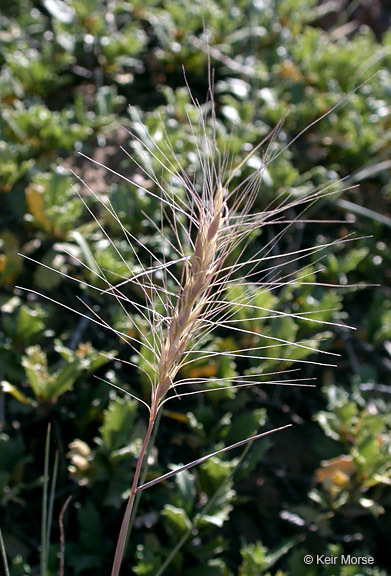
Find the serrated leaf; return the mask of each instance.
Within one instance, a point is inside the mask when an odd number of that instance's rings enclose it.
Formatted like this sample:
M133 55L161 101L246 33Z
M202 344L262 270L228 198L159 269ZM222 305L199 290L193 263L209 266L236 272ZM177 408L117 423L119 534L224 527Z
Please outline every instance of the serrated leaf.
M22 365L25 369L29 383L37 399L44 398L46 397L46 392L50 377L48 370L46 355L40 346L32 346L26 349L25 354L22 358Z
M107 450L112 451L116 450L130 443L133 438L134 428L137 410L137 402L126 396L122 398L115 398L109 405L107 409L104 413L104 419L100 431L103 441Z
M14 339L16 339L26 344L30 343L45 329L45 325L44 321L46 314L42 308L38 307L33 308L26 305L21 305L17 311L3 316L3 324L8 334Z
M166 504L162 512L162 516L166 518L169 523L170 528L179 535L184 533L191 528L191 522L186 513L184 509L173 506L169 504Z
M188 470L184 470L175 477L175 481L177 489L175 494L173 498L175 505L179 507L184 509L187 514L191 512L194 504L197 491L196 486L195 480L195 476L190 472Z
M210 496L216 492L219 487L230 474L232 469L232 463L223 461L216 457L212 457L200 466L199 472L203 490Z

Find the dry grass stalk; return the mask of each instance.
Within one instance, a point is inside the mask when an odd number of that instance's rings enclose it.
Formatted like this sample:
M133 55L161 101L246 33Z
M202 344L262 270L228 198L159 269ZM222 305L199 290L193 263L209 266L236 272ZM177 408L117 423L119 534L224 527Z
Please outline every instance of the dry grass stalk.
M121 229L132 250L138 265L137 271L133 270L83 197L78 195L102 232L128 270L128 276L115 285L110 282L105 272L94 259L93 265L69 255L108 287L104 290L92 284L83 284L115 299L135 329L134 335L130 336L115 329L89 307L86 314L79 314L115 333L141 358L143 367L128 360L121 360L143 371L151 383L151 395L149 403L124 390L149 409L149 422L136 467L131 490L119 536L111 576L118 576L125 548L135 495L148 486L139 484L141 470L158 412L167 401L183 396L210 391L205 389L181 393L182 387L208 383L208 378L177 378L180 369L200 358L206 358L221 354L234 358L255 358L263 360L262 349L271 346L257 346L220 352L206 350L202 345L217 326L262 338L256 330L243 329L234 312L241 308L261 309L265 313L263 319L289 315L310 322L321 322L303 314L293 314L254 306L254 295L249 293L235 299L229 298L236 287L251 283L261 290L269 290L289 284L306 283L305 273L300 279L300 264L303 258L320 253L324 246L317 246L280 255L278 265L274 260L273 249L286 231L299 220L300 215L290 220L283 216L299 206L308 207L319 198L336 191L335 185L325 190L317 190L300 197L290 196L278 205L260 213L250 213L259 191L263 171L273 159L271 145L263 155L263 167L234 186L234 178L249 158L231 170L230 159L217 149L215 136L215 110L212 87L209 96L209 120L204 108L193 99L193 105L198 112L199 126L191 125L203 180L198 183L191 180L184 170L175 168L175 149L170 149L171 159L156 145L154 150L143 140L133 135L137 143L160 164L167 178L176 185L174 190L150 170L147 174L154 184L152 188L145 188L111 169L106 168L161 203L161 223L149 222L160 234L162 243L169 244L178 257L168 263L163 256L154 254L149 247L125 228L110 201L103 201L81 180L89 191L104 207ZM249 258L245 254L253 232L271 223L283 224L282 231ZM226 387L256 386L263 382L258 373L239 378L224 379ZM299 378L287 378L284 372L262 375L276 377L269 383L304 386L312 385ZM307 342L290 342L268 335L278 347L292 345L316 352ZM124 289L129 283L144 299L130 299ZM295 263L295 272L283 273L287 266ZM305 363L328 365L314 360L300 360ZM279 127L268 138L272 145ZM238 255L235 261L229 261L234 250ZM150 483L154 484L171 475L170 473ZM264 142L251 151L250 156L255 154ZM240 279L240 273L246 269L246 279ZM80 283L80 279L64 275L69 279ZM183 196L177 193L178 185L183 191ZM210 119L212 124L211 135L208 126ZM351 240L345 237L335 243ZM145 322L150 332L145 334ZM168 236L167 223L172 231ZM128 305L137 313L129 312ZM143 264L148 258L150 266Z
M166 156L163 168L180 183L186 194L185 202L160 183L156 176L148 174L160 191L162 204L162 221L169 221L175 240L175 247L182 270L177 278L170 270L173 262L166 263L153 256L156 263L155 270L164 271L162 284L153 280L154 269L142 267L142 272L137 275L131 272L131 277L115 287L110 285L107 291L120 302L127 299L119 289L127 282L133 282L144 293L145 303L143 310L133 302L149 325L152 338L143 343L153 355L153 365L145 358L151 369L151 399L148 408L150 413L149 424L136 467L131 490L120 532L111 576L118 576L126 543L127 534L136 493L179 472L175 471L139 487L140 472L159 409L170 399L204 391L179 393L176 387L200 383L202 379L175 380L181 367L194 361L192 355L201 351L206 357L210 354L199 345L217 327L224 326L235 330L244 331L235 323L232 302L226 296L238 282L235 273L250 265L249 277L253 276L260 267L274 257L269 254L282 233L248 261L245 249L252 232L272 221L278 221L283 213L301 204L309 205L326 192L316 191L298 199L293 197L266 212L249 215L259 190L262 169L230 191L229 187L238 168L228 173L228 158L222 159L214 140L214 131L211 138L207 134L207 124L202 107L193 101L199 113L202 136L196 143L203 175L200 192L195 184L188 179L185 172L178 172ZM279 286L296 280L279 277L280 267L266 265L263 280L255 283L267 289L273 284ZM262 358L257 348L228 351L222 353L236 357L245 356ZM287 254L284 264L297 261L311 253L317 253L319 246L307 251ZM226 381L227 387L259 385L259 378ZM276 380L278 384L310 385L297 378ZM234 307L253 307L252 297L234 301ZM234 249L241 246L239 259L231 265L228 260ZM174 293L170 287L170 279L176 281L178 287ZM279 346L292 343L272 337ZM181 468L193 467L212 454ZM284 314L269 309L272 318ZM135 240L128 231L123 230L130 242ZM306 343L294 343L296 346L311 349ZM214 116L213 93L210 100L213 120ZM271 159L265 154L263 168ZM166 239L162 223L161 233L162 241ZM111 206L109 211L121 223ZM292 224L287 220L284 232ZM236 445L240 446L251 439L247 439ZM176 153L171 150L174 159Z

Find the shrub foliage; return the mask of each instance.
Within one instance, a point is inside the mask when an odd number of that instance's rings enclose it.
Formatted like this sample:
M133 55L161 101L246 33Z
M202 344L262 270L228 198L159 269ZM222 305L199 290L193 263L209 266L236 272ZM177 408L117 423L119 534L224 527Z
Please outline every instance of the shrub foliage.
M134 325L114 302L97 298L106 285L95 274L101 268L113 284L126 275L129 267L137 272L139 254L130 248L117 221L97 202L111 203L127 230L168 261L176 257L169 243L163 247L153 223L159 221L160 202L142 191L155 185L144 174L158 174L165 154L192 179L200 172L190 120L197 122L186 82L198 100L206 99L209 56L214 70L217 145L238 166L284 115L284 122L269 150L276 158L266 167L255 209L343 181L338 190L311 206L305 217L324 224L296 224L281 239L282 250L291 251L327 244L324 249L285 269L291 283L261 291L250 280L231 289L233 317L240 318L244 332L221 331L207 348L216 351L271 345L263 360L210 355L182 369L183 378L213 377L213 387L240 374L265 374L293 367L295 360L317 360L316 353L290 345L275 346L275 337L342 355L336 368L305 365L302 376L318 378L318 389L298 389L267 386L238 390L225 389L167 404L148 462L147 480L259 431L293 421L294 428L262 441L248 451L222 454L143 493L123 568L139 575L258 575L357 574L350 566L314 567L303 565L304 554L375 556L375 566L364 567L359 574L385 576L390 560L390 451L391 259L387 241L391 228L390 145L391 32L376 37L360 9L339 11L337 3L311 0L216 1L162 0L5 0L0 10L0 301L2 321L0 328L0 502L3 534L11 576L58 573L60 543L65 541L65 574L104 576L110 569L122 511L145 430L144 408L117 390L116 385L148 401L149 385L142 367L111 360L115 356L133 361L118 332L134 337ZM42 567L41 522L45 459L54 485L47 525L47 566ZM276 221L254 236L254 251L279 236L279 225ZM238 182L262 166L262 154L254 154L241 167ZM76 154L77 150L132 180L133 186ZM355 92L285 149L288 142L351 92ZM75 308L93 320L98 313L116 332L106 332L102 326L72 313ZM238 308L234 303L247 292L254 308ZM97 195L89 195L69 170L75 171ZM352 243L331 243L353 232L358 238ZM304 322L303 313L329 324ZM49 449L45 455L48 422L52 424ZM343 328L345 322L358 328L352 333ZM151 149L141 152L138 137ZM276 247L272 264L281 265ZM272 319L264 309L281 311Z

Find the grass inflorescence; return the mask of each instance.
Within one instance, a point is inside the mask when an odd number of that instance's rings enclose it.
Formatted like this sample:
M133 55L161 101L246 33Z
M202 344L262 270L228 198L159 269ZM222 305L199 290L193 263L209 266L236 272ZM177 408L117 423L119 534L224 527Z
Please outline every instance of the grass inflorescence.
M116 301L132 326L132 335L114 328L85 301L86 311L80 314L114 333L129 346L130 354L127 359L119 359L143 372L150 385L149 401L136 394L123 390L146 407L149 413L148 425L137 462L128 501L119 536L111 576L118 576L124 553L136 495L162 481L213 456L247 443L290 425L260 433L190 463L149 482L143 482L142 470L160 410L166 403L194 394L201 394L215 390L208 377L181 376L181 371L201 358L212 358L220 354L231 358L256 360L260 363L267 358L291 363L290 359L273 355L273 347L295 346L310 353L318 352L317 347L307 341L294 342L268 334L268 344L258 345L262 335L255 324L253 331L248 325L257 318L246 317L246 326L238 310L262 310L264 318L295 317L304 322L323 323L309 314L276 310L254 304L254 291L237 289L250 285L260 290L279 290L285 285L307 283L307 274L303 263L311 256L320 257L325 246L320 245L280 253L276 262L274 249L287 232L299 222L306 222L305 213L318 199L341 191L341 183L299 195L293 193L277 199L260 212L255 209L257 199L262 192L262 179L264 172L277 154L273 145L279 133L280 125L237 165L233 165L228 142L226 151L218 148L216 137L216 112L211 74L207 102L202 106L191 96L198 123L189 118L200 176L189 176L186 167L179 167L174 147L168 141L169 155L157 145L132 134L141 154L150 155L160 167L161 174L145 170L141 161L132 156L138 170L144 171L151 186L144 186L106 166L108 170L129 183L131 195L133 186L160 204L160 222L155 222L145 213L145 218L161 240L156 246L168 246L176 258L167 260L164 250L152 250L147 241L127 229L111 202L96 194L83 179L79 179L93 198L100 203L120 229L132 252L138 268L133 268L114 242L83 194L77 191L81 201L127 270L127 274L114 283L92 255L88 261L76 260L100 281L96 284L83 284ZM258 386L265 383L289 386L313 386L310 379L296 377L292 369L260 374L258 369L241 376L222 378L219 389ZM250 336L247 347L215 351L207 346L215 334L226 329ZM251 243L261 229L273 224L280 226L280 232L255 250ZM254 154L260 156L260 167L241 179L241 169ZM331 366L330 362L304 358L297 362ZM352 240L350 235L335 242L342 243ZM79 278L66 276L79 284Z

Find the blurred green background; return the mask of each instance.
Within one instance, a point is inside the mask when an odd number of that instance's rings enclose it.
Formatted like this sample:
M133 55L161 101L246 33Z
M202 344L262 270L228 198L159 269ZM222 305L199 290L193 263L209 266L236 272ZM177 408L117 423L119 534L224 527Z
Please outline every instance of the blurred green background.
M0 494L1 524L12 576L28 574L58 574L59 514L68 497L72 497L63 519L66 545L65 575L103 575L109 573L125 498L145 427L145 412L135 403L93 377L93 373L148 400L148 386L137 369L107 359L112 353L129 360L129 352L114 334L53 304L50 298L92 317L91 309L120 331L132 334L132 325L119 307L93 290L19 256L18 252L100 289L104 284L92 273L98 264L114 283L138 263L119 226L70 171L74 170L104 202L109 199L129 231L157 250L158 236L144 214L158 221L160 206L136 187L154 187L141 168L159 173L159 158L145 152L133 163L119 146L137 155L139 147L129 132L169 152L167 138L176 151L175 162L191 176L199 169L188 118L195 118L181 67L195 97L204 102L208 90L206 35L214 74L218 145L224 146L233 132L230 150L234 166L286 115L272 152L279 153L293 137L365 81L342 105L309 129L266 169L256 206L259 211L275 199L300 194L343 180L340 190L312 206L308 217L317 220L341 220L345 223L300 225L290 229L274 252L276 264L283 250L298 250L355 234L356 242L331 246L307 259L305 272L291 267L286 272L320 285L290 285L253 296L257 306L298 313L313 312L316 319L355 326L357 330L306 323L297 318L264 319L258 309L257 331L285 340L308 340L312 346L341 354L337 369L304 366L302 377L318 377L316 390L260 386L257 390L223 391L167 404L150 460L149 478L247 436L257 430L294 422L293 428L256 445L240 461L240 453L229 453L144 492L124 566L124 574L157 575L179 539L185 540L163 573L194 576L223 575L386 575L391 563L391 459L390 403L391 385L390 213L391 61L390 2L291 0L165 0L3 0L0 11L0 301L2 321L0 329ZM222 378L257 370L260 375L289 366L272 358L322 360L304 350L285 345L260 364L250 359L237 363L224 357L194 364L190 375ZM42 495L46 430L51 422L50 475L57 469L47 569L40 564ZM304 566L304 554L373 555L375 567ZM207 346L215 351L248 345L247 336L222 333ZM136 181L133 186L76 154L78 150ZM267 226L255 240L255 248L271 241L281 228ZM239 179L261 166L258 155L244 164ZM21 286L43 294L47 299L14 287ZM98 218L94 222L77 193ZM111 246L101 227L105 227L115 244Z

